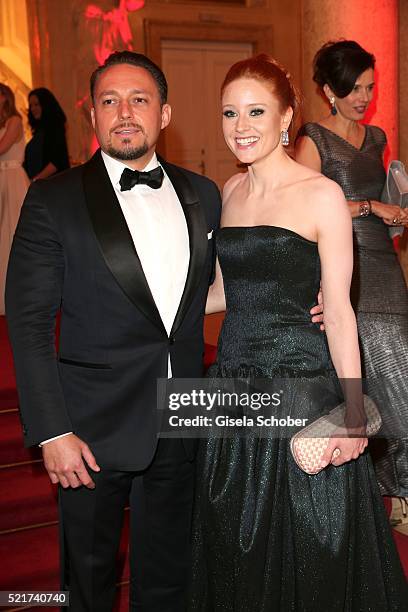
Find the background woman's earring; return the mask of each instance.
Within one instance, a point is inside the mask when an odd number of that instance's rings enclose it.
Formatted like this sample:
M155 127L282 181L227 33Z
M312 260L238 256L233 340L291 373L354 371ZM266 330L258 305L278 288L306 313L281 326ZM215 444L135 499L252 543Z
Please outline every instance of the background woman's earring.
M329 102L330 100L331 108L331 113L334 117L338 112L336 106L335 99L334 97L330 97Z
M287 130L283 130L281 133L281 141L283 146L288 146L289 144L289 135Z

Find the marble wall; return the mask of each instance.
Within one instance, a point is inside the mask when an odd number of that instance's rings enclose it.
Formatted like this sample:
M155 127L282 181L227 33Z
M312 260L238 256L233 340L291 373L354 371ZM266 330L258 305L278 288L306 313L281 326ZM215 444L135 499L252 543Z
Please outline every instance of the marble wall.
M404 163L408 172L408 4L407 0L400 0L399 5L399 128L400 145L399 148L399 157ZM407 283L408 285L408 230L407 228L400 242L400 255Z

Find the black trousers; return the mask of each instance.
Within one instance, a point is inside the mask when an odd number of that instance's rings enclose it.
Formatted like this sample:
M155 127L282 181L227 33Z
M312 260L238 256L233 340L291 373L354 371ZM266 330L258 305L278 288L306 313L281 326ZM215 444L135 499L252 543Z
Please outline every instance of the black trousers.
M130 557L131 563L130 610L140 612L184 612L191 569L191 557L190 544L193 491L193 463L187 458L182 441L178 439L160 439L154 459L144 472L121 472L104 470L92 474L97 487L92 491L84 487L77 489L60 489L61 549L62 589L70 592L70 609L74 612L111 612L115 598L116 562L125 507L130 499Z

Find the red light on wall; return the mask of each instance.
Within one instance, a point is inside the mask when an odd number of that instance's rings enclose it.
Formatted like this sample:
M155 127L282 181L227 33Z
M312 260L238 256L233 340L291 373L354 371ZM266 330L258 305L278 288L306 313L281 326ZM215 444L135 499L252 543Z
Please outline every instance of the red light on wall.
M96 61L101 65L113 51L123 49L132 50L132 34L128 17L129 13L143 8L145 4L145 0L119 0L119 6L109 11L104 12L100 7L94 4L89 4L86 8L84 14L87 25L91 32L92 40L94 41L93 48ZM89 94L77 100L76 104L77 108L85 109L85 106L89 99ZM90 150L92 154L98 149L99 145L95 136L93 134Z
M128 14L144 7L145 0L120 0L118 8L105 12L101 8L94 4L90 4L86 7L84 15L89 24L91 30L95 41L94 47L94 54L99 64L103 64L106 58L116 49L124 49L132 50L132 34L129 23Z

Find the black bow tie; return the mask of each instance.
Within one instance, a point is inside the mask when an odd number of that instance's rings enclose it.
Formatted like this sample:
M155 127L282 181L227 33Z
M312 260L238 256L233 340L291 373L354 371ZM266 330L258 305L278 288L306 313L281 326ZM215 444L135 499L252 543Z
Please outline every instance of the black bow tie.
M161 187L163 181L164 175L163 169L159 166L156 168L147 172L135 170L133 171L128 168L124 169L119 182L122 192L132 189L136 184L145 184L153 189L157 189Z

